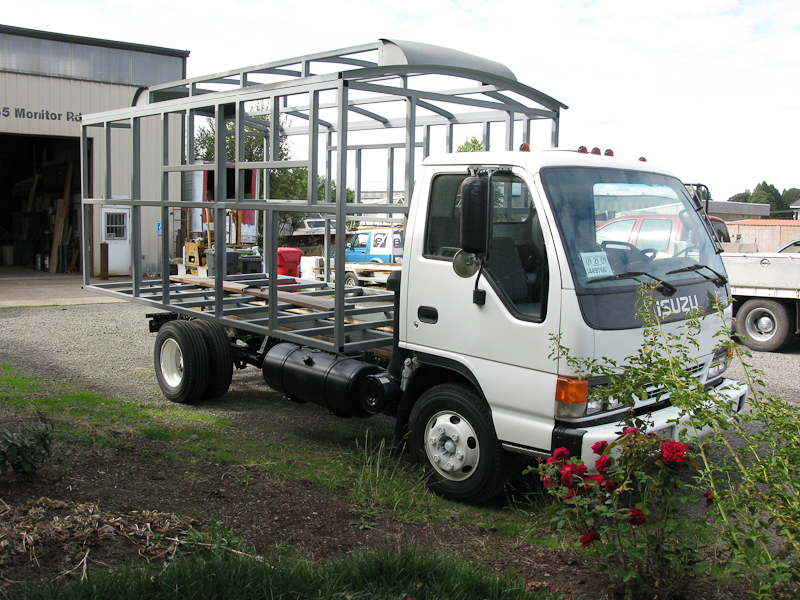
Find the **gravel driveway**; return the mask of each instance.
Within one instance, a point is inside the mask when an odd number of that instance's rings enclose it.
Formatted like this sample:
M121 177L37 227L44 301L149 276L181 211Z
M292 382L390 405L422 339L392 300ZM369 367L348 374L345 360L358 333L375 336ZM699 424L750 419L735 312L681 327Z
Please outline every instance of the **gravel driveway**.
M7 363L23 371L104 395L160 404L170 404L160 393L153 370L153 347L155 335L149 333L145 314L155 310L135 303L117 303L0 309L0 363ZM276 414L300 427L319 429L341 421L316 405L300 405L288 402L265 386L258 369L235 370L232 388L222 401L188 408L192 410L226 411L235 415L239 407L248 406L247 419L254 418L253 404L257 404L266 409L265 419L274 418ZM786 398L796 406L800 406L800 342L796 341L781 353L752 353L751 365L763 371L767 394ZM367 420L349 419L348 424L366 429L369 425L381 424L391 429L392 420L380 416ZM742 379L742 368L735 364L730 371L730 377Z

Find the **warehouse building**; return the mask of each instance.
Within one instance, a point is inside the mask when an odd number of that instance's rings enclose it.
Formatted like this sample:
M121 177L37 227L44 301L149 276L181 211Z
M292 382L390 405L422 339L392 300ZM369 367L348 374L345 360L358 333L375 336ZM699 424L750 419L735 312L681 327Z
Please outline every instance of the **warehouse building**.
M92 198L104 198L105 183L92 178L104 156L105 144L95 138L106 134L100 129L87 139L90 165L80 164L81 115L131 106L147 86L184 79L189 52L164 48L45 32L0 25L0 244L2 251L0 263L47 269L55 273L81 270L81 175L85 173ZM99 274L101 267L101 243L108 249L108 274L127 275L130 271L130 207L105 206L90 208L89 223L92 275ZM157 248L158 215L152 214L153 223L143 223L145 248ZM130 146L122 142L112 146L114 159L129 164ZM161 185L154 173L150 181L141 182L145 189ZM158 256L145 258L145 264L158 265Z

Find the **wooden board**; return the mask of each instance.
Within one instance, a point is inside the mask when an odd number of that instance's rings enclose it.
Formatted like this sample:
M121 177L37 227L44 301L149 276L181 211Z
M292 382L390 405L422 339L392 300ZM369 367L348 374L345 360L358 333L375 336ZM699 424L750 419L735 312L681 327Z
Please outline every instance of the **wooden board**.
M74 163L69 161L63 197L58 202L57 211L50 262L49 273L57 273L58 249L62 242L66 225L69 215L70 192L71 188L73 167Z
M318 298L298 293L288 292L277 292L279 301L306 308L327 311L334 310L335 304L333 300ZM226 281L223 284L223 290L227 292L247 294L258 298L269 299L269 291L266 287L254 286ZM175 282L192 284L200 287L215 288L215 278L190 275L183 275L171 276L170 280Z

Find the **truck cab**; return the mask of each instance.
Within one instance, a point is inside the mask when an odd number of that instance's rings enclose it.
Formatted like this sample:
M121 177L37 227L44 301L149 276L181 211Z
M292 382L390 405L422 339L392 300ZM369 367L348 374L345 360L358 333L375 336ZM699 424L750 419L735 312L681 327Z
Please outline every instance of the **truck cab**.
M345 255L345 262L402 263L403 245L403 228L371 228L357 230L347 245Z
M576 381L577 374L552 351L555 336L578 358L623 360L642 344L642 323L637 317L637 294L642 282L661 281L654 298L666 330L674 333L692 309L705 312L694 358L699 383L719 389L737 410L743 409L746 388L723 378L714 335L723 326L713 307L714 299L726 300L729 295L723 266L708 230L680 180L645 163L556 151L472 154L467 166L459 154L427 159L411 208L404 259L399 346L411 355L416 378L449 378L451 385L425 391L415 402L408 424L411 448L421 462L428 464L445 495L469 497L495 485L502 460L496 449L544 457L560 446L589 462L594 442L614 439L628 408L614 402L598 405L583 401L562 402L562 387ZM631 209L659 211L668 206L679 212L688 234L682 251L669 255L629 242L629 236L600 238L596 229L612 214ZM655 388L650 398L636 403L634 414L652 413L654 430L676 438L687 421ZM471 209L472 180L483 181L486 197L478 210ZM489 410L480 414L480 401L484 401Z

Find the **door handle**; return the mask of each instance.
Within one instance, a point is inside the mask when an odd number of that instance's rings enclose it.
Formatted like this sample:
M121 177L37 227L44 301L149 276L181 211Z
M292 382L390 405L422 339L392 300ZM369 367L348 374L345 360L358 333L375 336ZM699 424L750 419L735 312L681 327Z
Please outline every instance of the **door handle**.
M424 306L420 306L418 309L418 316L419 320L425 323L433 324L437 323L438 319L438 311L434 307Z

